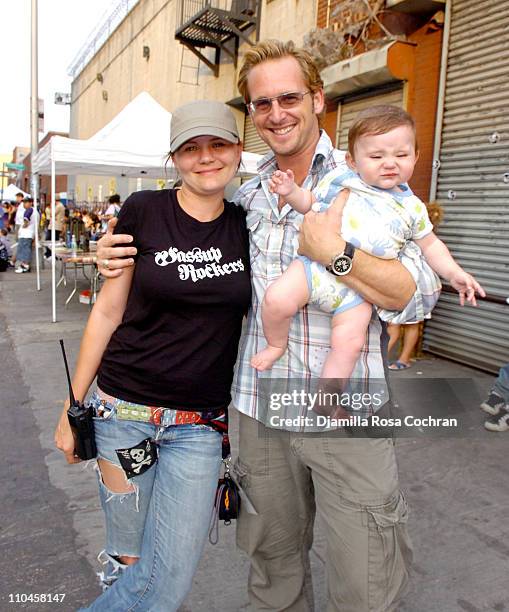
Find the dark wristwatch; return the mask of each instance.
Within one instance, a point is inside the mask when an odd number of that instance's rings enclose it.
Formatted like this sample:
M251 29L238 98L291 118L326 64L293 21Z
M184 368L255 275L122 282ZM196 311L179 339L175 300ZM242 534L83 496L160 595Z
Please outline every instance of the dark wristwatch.
M353 263L353 258L355 251L355 247L348 242L345 242L345 248L343 252L334 256L331 261L331 262L326 268L327 271L336 276L342 276L346 275L351 271Z

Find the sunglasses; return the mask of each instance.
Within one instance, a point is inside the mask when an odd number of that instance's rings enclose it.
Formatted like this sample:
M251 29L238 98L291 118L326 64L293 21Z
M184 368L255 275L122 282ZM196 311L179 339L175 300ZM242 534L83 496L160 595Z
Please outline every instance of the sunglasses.
M272 108L273 101L277 100L278 104L281 108L286 110L291 109L299 105L302 101L305 95L313 93L309 91L304 92L290 92L269 98L260 98L250 102L246 105L250 113L267 114Z

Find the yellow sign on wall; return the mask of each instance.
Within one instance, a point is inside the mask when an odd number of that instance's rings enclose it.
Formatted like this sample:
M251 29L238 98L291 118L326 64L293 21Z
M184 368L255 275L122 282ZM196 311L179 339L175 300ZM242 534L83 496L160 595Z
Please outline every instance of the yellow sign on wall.
M88 186L87 189L87 199L90 203L93 199L93 188L92 186Z
M160 190L164 189L166 185L166 181L163 179L158 179L157 182L157 189Z
M117 179L113 178L109 180L109 195L112 195L116 193L116 180Z

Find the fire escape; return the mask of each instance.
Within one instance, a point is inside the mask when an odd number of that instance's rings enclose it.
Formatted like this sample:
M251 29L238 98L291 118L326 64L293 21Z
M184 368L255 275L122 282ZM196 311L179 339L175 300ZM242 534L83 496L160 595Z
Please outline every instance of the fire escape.
M239 45L241 41L253 45L248 36L249 31L256 27L256 40L259 34L260 14L262 0L178 0L175 38L210 68L216 77L218 77L222 51L230 56L236 68L237 62ZM204 55L203 50L208 47L215 49L214 62Z

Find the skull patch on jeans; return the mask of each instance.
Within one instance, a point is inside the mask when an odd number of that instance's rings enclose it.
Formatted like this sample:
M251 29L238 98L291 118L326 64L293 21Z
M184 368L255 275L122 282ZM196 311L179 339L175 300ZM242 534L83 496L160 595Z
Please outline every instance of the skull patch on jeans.
M137 445L133 447L125 449L116 449L116 453L119 459L121 466L125 473L128 479L142 474L148 470L157 460L157 445L152 439L146 438Z

